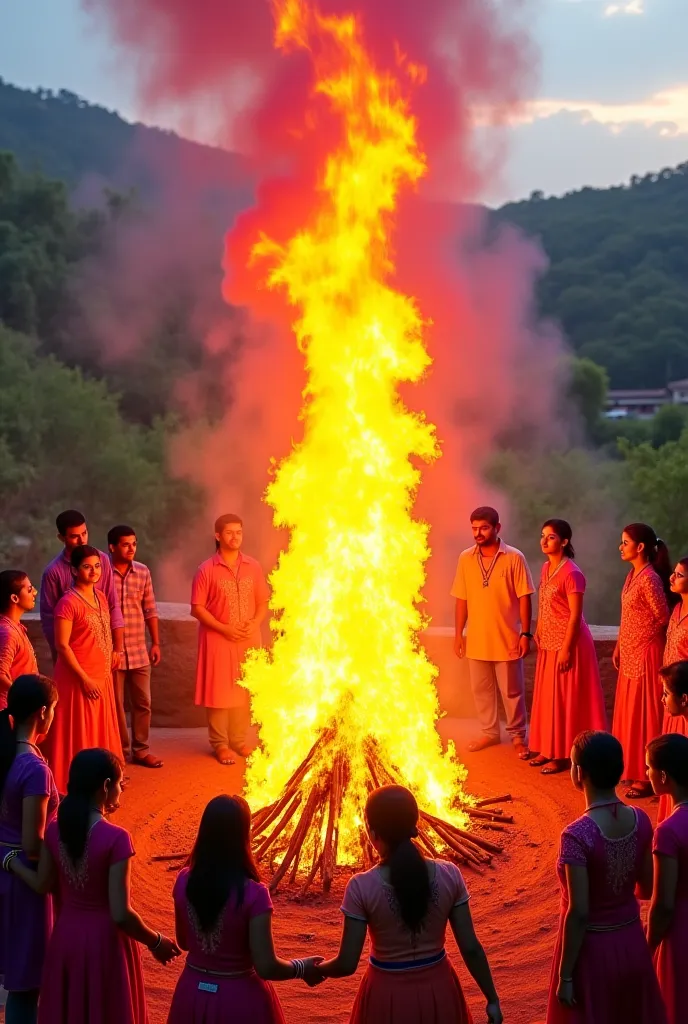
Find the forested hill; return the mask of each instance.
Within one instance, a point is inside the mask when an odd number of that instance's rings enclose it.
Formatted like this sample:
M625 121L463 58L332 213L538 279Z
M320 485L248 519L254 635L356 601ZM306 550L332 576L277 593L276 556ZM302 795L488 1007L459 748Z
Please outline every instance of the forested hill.
M608 189L584 189L559 198L545 198L536 191L528 201L510 204L495 213L496 219L512 221L529 234L540 238L552 264L540 286L541 312L560 321L577 355L589 357L608 371L611 387L650 387L688 376L688 164L634 178L627 185ZM144 198L156 195L162 168L167 182L176 167L198 171L220 225L250 199L250 186L240 156L184 140L174 134L124 121L120 116L68 92L26 91L0 81L0 149L12 152L25 170L37 170L75 186L108 184L122 190L134 185Z
M528 235L539 236L552 264L540 287L542 311L560 320L578 356L587 356L607 369L612 387L660 387L672 379L688 377L688 161L675 168L634 178L625 186L606 189L586 188L559 198L546 198L535 192L528 201L507 204L496 216L519 225Z
M135 188L146 197L158 189L160 168L168 170L177 166L199 168L207 184L219 188L228 184L243 187L246 175L243 159L236 154L183 139L171 132L125 121L121 116L65 90L56 93L46 89L24 90L7 83L0 77L0 150L13 153L22 168L29 171L37 170L49 177L61 179L73 188L89 179L123 189Z

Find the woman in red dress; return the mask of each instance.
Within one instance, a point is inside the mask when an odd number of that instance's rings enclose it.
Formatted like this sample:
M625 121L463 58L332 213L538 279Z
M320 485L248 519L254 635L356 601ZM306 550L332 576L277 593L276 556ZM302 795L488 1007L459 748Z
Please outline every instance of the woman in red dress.
M112 675L113 659L109 610L106 596L95 587L101 576L101 553L91 546L79 546L72 551L71 562L74 585L58 602L55 608L55 643L58 656L53 678L60 696L53 726L43 747L60 793L65 793L71 760L82 749L96 747L107 749L123 759L116 709Z
M5 570L0 573L0 710L7 706L7 693L13 681L21 675L38 675L38 667L35 653L25 628L20 621L23 615L34 608L37 592L26 573L21 570Z
M673 610L669 621L663 662L665 668L681 661L688 660L688 558L684 558L677 563L670 578L671 590L679 599ZM665 707L662 732L688 735L688 721L683 714L670 713L667 706L665 685L664 703ZM658 823L664 820L671 812L669 799L664 793L659 800Z
M668 602L670 567L667 548L647 524L634 523L624 529L620 546L621 558L632 566L622 589L619 637L613 656L613 663L619 672L615 702L612 731L623 746L626 778L631 784L625 795L629 799L637 799L652 795L652 788L646 778L645 751L647 743L661 733L663 713L661 685L658 674L663 661L669 610Z
M545 776L567 770L571 748L575 737L584 730L604 730L608 726L594 641L583 615L583 604L586 582L584 575L573 560L572 530L568 522L553 518L544 524L541 535L541 549L548 559L541 571L536 639L538 651L530 730L530 749L538 755L528 763L533 767L540 767Z

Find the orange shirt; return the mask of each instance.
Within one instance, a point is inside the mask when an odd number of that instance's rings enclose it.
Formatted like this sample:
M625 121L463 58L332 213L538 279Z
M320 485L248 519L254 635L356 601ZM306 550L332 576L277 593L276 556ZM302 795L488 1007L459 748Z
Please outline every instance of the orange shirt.
M498 662L517 660L519 656L519 640L521 629L519 600L523 597L534 593L533 581L525 557L519 550L501 541L493 565L490 560L481 560L477 544L463 551L459 558L451 595L468 603L466 657L475 660ZM484 581L489 576L487 587Z
M16 623L4 615L0 615L0 672L9 677L13 681L19 676L25 674L38 674L38 667L34 650L24 626L20 623ZM0 709L7 707L7 691L2 687L0 693Z

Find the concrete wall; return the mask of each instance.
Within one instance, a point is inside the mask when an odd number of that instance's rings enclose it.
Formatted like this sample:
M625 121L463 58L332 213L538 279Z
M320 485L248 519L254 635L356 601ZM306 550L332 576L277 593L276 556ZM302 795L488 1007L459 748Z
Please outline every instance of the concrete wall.
M153 724L159 726L186 727L205 724L204 712L193 704L196 649L196 622L188 615L188 604L160 603L159 608L163 662L152 674L153 703ZM453 627L431 627L421 637L430 659L439 667L438 693L441 709L451 717L473 717L474 711L465 661L459 661L453 654ZM610 627L591 627L595 641L610 722L617 675L611 661L618 630ZM23 619L37 653L41 670L49 674L52 666L49 652L41 631L38 616L32 613ZM532 655L526 660L526 679L528 703L530 708L536 656Z

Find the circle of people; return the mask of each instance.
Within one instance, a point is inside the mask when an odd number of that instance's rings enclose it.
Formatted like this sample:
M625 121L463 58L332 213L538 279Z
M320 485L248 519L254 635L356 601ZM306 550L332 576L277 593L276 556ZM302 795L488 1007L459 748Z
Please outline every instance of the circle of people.
M21 617L34 608L37 592L22 570L0 571L0 970L7 995L6 1024L146 1024L148 1019L140 947L164 965L187 952L168 1015L170 1024L281 1024L285 1019L272 981L302 980L310 986L355 974L368 935L370 958L351 1011L352 1024L467 1024L472 1020L457 973L446 954L445 933L449 923L465 965L485 997L487 1021L504 1020L488 959L474 929L465 882L456 864L425 856L417 845L418 806L410 790L390 785L371 792L365 811L366 826L380 863L348 880L343 899L343 931L337 956L277 957L272 934L273 906L251 852L251 811L242 797L217 796L206 806L188 864L174 884L175 939L162 935L135 913L131 896L132 836L109 820L121 803L125 757L147 769L163 765L149 750L151 668L162 660L150 570L136 559L136 531L125 525L109 531L109 555L89 546L85 517L71 509L56 520L63 549L45 570L41 585L41 622L54 658L54 679L41 674ZM533 583L523 554L502 541L498 512L485 506L470 516L475 543L460 556L452 592L456 600L455 654L466 661L482 734L469 746L474 753L500 742L498 694L517 757L548 775L568 770L586 810L562 832L557 861L562 906L549 985L546 1024L682 1024L688 1008L688 557L671 569L667 549L647 524L631 524L622 531L620 553L630 569L621 594L621 623L613 661L619 673L611 734L609 733L593 638L582 614L586 580L574 562L571 526L558 518L542 525L538 625L531 635ZM269 593L258 563L243 552L241 518L229 514L215 522L216 554L200 566L192 587L192 613L200 623L195 702L208 708L209 741L220 764L246 755L247 702L238 681L245 651L258 644ZM529 738L527 732L523 662L535 642L537 662ZM631 802L656 793L660 799L657 829L644 811L616 795L623 780ZM132 736L124 712L124 690L130 691ZM650 900L647 928L642 926L639 900Z

